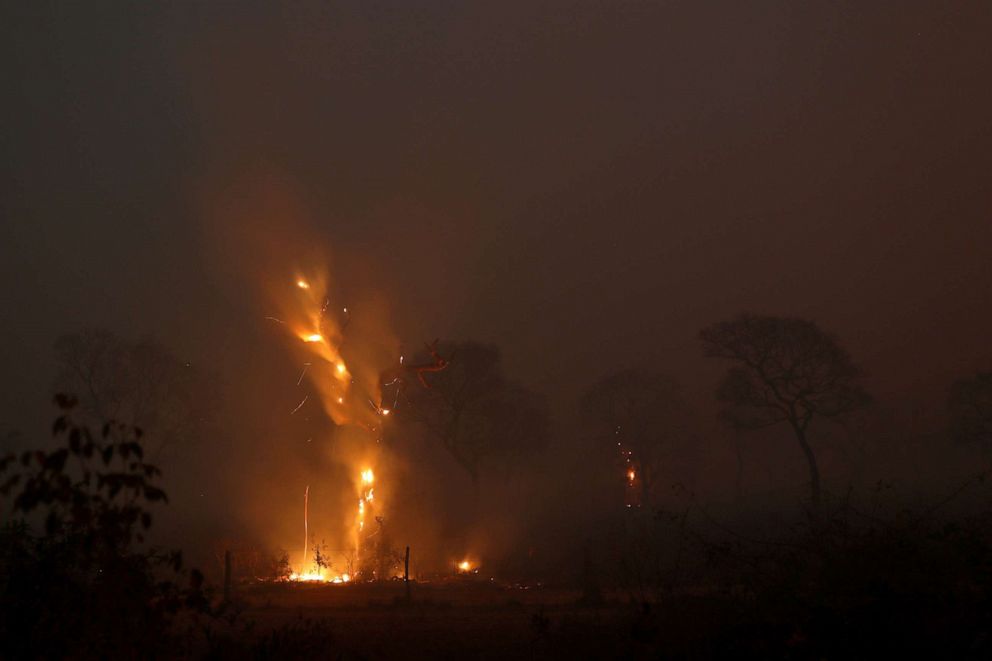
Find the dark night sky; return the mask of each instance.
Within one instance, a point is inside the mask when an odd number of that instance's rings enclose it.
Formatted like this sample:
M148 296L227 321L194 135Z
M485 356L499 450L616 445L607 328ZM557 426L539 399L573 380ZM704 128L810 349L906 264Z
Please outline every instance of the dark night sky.
M238 361L223 352L232 331L265 315L218 264L218 235L239 232L210 218L215 200L264 180L287 187L334 258L334 273L346 291L369 286L385 293L394 311L395 333L407 343L442 335L499 342L513 371L565 409L581 388L614 366L647 362L662 366L702 391L712 388L714 369L704 364L694 335L701 326L744 310L810 316L838 334L871 374L874 390L907 401L938 396L953 378L992 364L992 4L984 2L501 2L305 2L281 9L252 2L150 4L11 2L2 11L2 225L0 233L1 428L28 428L44 417L54 369L51 346L57 334L85 326L106 326L131 337L151 333L198 361Z

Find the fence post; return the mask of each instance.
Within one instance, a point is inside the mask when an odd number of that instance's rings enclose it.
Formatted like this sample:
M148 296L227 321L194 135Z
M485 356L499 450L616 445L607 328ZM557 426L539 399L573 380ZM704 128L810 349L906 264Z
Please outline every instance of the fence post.
M410 551L410 547L406 545L404 568L404 579L406 599L409 603L411 596L409 577L409 569Z
M224 558L225 562L224 584L223 589L223 599L226 604L230 601L231 581L231 551L226 549Z

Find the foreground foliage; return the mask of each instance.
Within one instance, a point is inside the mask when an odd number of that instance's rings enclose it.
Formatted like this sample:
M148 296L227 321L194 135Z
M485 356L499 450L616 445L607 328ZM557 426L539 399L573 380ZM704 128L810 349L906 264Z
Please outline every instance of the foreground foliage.
M149 505L166 502L166 494L154 483L159 469L145 462L140 430L110 422L97 434L72 420L75 398L61 394L55 398L60 411L52 432L61 444L52 451L30 451L0 459L0 496L12 498L13 514L0 531L0 655L6 658L129 657L155 656L176 649L170 626L179 612L207 609L202 576L194 570L188 574L188 587L180 586L182 559L179 552L144 548L144 535L153 523Z

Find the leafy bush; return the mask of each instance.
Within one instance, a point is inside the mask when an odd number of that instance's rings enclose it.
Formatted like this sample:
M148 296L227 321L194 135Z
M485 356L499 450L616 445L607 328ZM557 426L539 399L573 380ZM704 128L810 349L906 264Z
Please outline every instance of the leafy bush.
M148 505L167 502L166 494L154 482L159 469L145 462L140 430L111 422L105 423L99 435L73 421L71 413L77 402L69 395L57 395L54 400L61 411L53 426L53 435L62 442L54 451L29 451L0 458L0 497L12 496L13 516L0 531L0 655L5 658L110 657L148 657L176 649L170 624L181 610L206 610L202 575L194 569L189 574L189 587L180 587L181 553L144 547L144 535L153 523ZM40 535L33 527L41 522Z

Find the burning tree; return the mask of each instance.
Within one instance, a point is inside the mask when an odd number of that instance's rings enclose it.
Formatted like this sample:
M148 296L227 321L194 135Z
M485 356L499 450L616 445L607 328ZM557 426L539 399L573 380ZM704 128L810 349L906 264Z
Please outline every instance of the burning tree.
M706 356L726 359L733 362L718 390L718 399L725 405L722 414L734 427L741 429L759 429L784 423L789 425L808 462L812 510L818 512L821 501L820 471L808 435L809 426L815 418L838 419L868 402L869 398L859 383L861 372L833 336L823 331L813 322L801 319L743 314L732 321L717 323L699 332Z
M656 488L670 450L677 446L683 446L691 440L679 387L674 380L663 374L644 370L630 369L599 379L583 396L580 403L583 417L601 444L615 448L625 484L625 501L628 506L651 505L656 495Z

